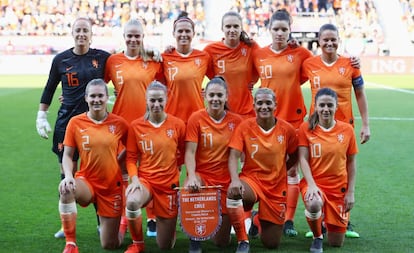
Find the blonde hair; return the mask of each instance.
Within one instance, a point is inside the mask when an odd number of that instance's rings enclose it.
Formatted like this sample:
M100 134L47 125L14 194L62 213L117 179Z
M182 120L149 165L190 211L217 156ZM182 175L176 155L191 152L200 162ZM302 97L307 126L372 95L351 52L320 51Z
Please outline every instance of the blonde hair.
M123 31L123 35L125 36L126 29L128 26L132 26L136 27L141 28L142 32L144 31L144 28L141 22L137 19L130 19L125 23ZM140 46L139 53L139 54L144 61L147 61L152 58L150 57L152 56L148 55L144 48L144 42L142 41Z

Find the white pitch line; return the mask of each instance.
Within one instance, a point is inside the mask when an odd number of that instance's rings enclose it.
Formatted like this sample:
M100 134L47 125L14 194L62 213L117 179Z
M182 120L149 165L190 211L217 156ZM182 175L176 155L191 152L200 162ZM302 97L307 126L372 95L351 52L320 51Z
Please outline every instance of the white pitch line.
M414 94L414 90L410 90L398 88L393 87L381 84L370 82L366 82L366 84L367 84L378 87L385 89L401 92L403 93Z
M414 121L414 118L408 118L392 117L369 117L369 120L386 121ZM358 117L354 117L357 119L361 119L361 117L357 116Z

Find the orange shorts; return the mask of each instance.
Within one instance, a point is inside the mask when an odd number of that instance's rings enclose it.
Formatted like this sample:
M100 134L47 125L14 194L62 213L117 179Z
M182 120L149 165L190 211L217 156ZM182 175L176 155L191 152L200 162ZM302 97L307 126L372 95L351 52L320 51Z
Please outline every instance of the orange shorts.
M203 182L205 186L213 186L220 185L223 187L221 188L220 189L220 202L222 213L223 214L228 214L226 204L227 193L228 187L230 183L230 177L229 180L226 182L223 181L225 180L219 180L211 178L205 177L202 176L204 175L197 173Z
M154 211L155 216L163 218L173 218L177 217L178 213L178 198L177 191L169 187L163 187L156 185L152 184L145 179L140 177L140 183L148 190L152 197L153 213ZM175 185L179 186L179 182L176 182Z
M323 191L323 205L322 209L323 217L328 232L345 233L346 229L349 219L349 212L344 212L345 208L344 200L345 194L341 197L338 197L330 195ZM304 199L308 186L302 182L301 187L302 199Z
M256 199L259 203L258 208L258 214L259 219L268 221L272 223L282 225L284 224L286 207L286 185L280 185L275 192L279 192L283 193L279 195L275 194L266 194L261 183L256 179L250 178L245 175L240 175L240 179L249 185L252 189L256 195Z
M92 195L92 203L96 203L97 207L97 215L104 217L117 217L121 216L123 212L124 206L123 207L124 199L122 177L119 178L119 180L114 180L113 184L108 186L108 188L104 189L99 185L99 186L95 183L89 181L83 177L76 177L86 183Z

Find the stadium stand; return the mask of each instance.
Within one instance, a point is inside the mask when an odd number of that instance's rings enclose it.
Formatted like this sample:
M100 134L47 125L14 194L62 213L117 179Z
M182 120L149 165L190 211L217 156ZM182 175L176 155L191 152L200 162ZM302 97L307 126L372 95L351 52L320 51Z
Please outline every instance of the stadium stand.
M98 37L120 37L122 25L130 18L139 18L144 22L146 29L145 33L147 37L163 37L166 31L170 32L172 22L182 10L187 11L196 24L197 37L202 39L205 34L205 12L204 4L208 4L208 0L69 0L36 0L32 1L18 0L0 1L0 35L5 39L0 46L0 52L7 54L53 54L65 47L63 43L54 43L56 37L69 36L71 29L71 22L78 16L89 16L94 22L93 31L98 42L94 46L99 47L112 51L118 49L116 45L106 45L105 40ZM340 29L343 42L343 52L358 55L377 55L386 54L387 48L385 41L385 34L376 9L377 0L266 0L262 1L252 0L226 0L232 2L233 10L238 11L245 19L245 30L254 38L259 39L268 36L267 27L268 20L272 12L278 9L285 8L290 12L293 18L292 29L292 36L300 42L307 44L308 49L316 51L317 47L316 39L318 30L321 25L328 22L336 24ZM414 40L414 0L390 0L400 2L404 20L413 42ZM27 40L18 39L29 36L33 45L27 45ZM37 37L43 39L32 39Z

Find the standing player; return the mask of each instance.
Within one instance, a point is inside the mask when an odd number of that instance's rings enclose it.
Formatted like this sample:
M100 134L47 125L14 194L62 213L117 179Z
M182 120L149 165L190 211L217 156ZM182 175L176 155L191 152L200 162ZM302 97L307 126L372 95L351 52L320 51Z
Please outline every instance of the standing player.
M337 54L339 39L338 29L333 24L325 24L320 28L318 41L322 51L322 55L310 58L303 63L303 75L310 80L312 95L312 101L314 101L317 91L321 88L328 87L334 90L338 97L338 109L335 115L335 119L348 123L354 126L354 119L352 107L352 88L354 91L357 104L362 120L362 126L360 132L360 143L363 144L369 140L370 136L368 109L368 103L364 88L364 82L360 70L352 67L350 63L350 59ZM353 231L351 224L349 224L346 236L355 238L360 236L357 232ZM311 104L310 113L312 114L314 110L314 104Z
M128 132L127 149L127 166L128 172L131 182L126 191L127 200L126 209L126 215L128 219L128 225L133 242L124 253L138 253L144 251L144 244L142 230L142 224L141 209L152 200L154 211L157 221L157 233L156 240L160 249L170 249L174 246L175 240L175 233L178 210L175 186L179 186L179 172L178 168L181 164L178 158L178 153L183 154L184 150L185 130L185 125L183 121L178 118L168 114L164 110L167 99L167 91L165 86L154 80L147 89L146 96L147 113L142 117L132 122Z
M354 194L355 190L356 164L355 156L358 150L354 130L350 124L335 119L335 113L338 108L338 99L336 94L331 88L321 88L316 92L314 103L315 112L310 116L309 121L302 124L299 131L299 159L304 178L302 180L300 184L304 203L306 208L305 213L306 218L314 236L313 242L309 252L318 253L323 253L323 237L321 225L323 219L326 228L329 245L340 248L343 244L349 218L349 212L353 207L355 200Z
M207 84L205 90L206 109L202 109L192 114L187 124L185 161L187 172L187 178L184 186L196 191L202 185L212 186L219 185L224 186L221 190L222 223L220 228L213 240L217 246L223 247L229 244L230 240L230 232L231 226L228 214L229 210L226 207L226 203L227 189L230 182L230 176L228 168L228 161L229 151L227 146L235 129L240 123L242 119L239 115L230 112L227 104L228 96L227 86L222 77L213 77ZM200 241L196 241L190 240L190 253L201 252L201 246Z
M162 54L163 62L163 68L165 81L168 88L168 100L166 112L179 118L186 122L192 113L204 108L202 94L202 83L206 74L209 70L210 58L208 54L202 51L192 48L191 43L195 33L195 26L193 21L187 17L186 13L182 13L174 22L173 35L177 41L176 49L171 52L166 52Z
M126 45L126 50L120 53L111 55L108 59L105 71L105 82L111 80L115 88L116 100L112 112L124 118L129 123L145 114L146 109L145 98L145 91L150 82L156 79L162 78L162 68L161 63L153 61L144 48L143 40L144 38L143 27L140 21L132 19L125 24L123 37ZM147 236L156 236L156 226L155 217L152 212L152 208L146 207L147 219ZM127 221L124 215L121 221L121 231L125 234ZM123 165L124 173L124 184L128 185L128 175L125 167Z
M76 19L72 26L72 36L74 40L74 47L56 55L53 60L48 79L41 98L37 115L36 123L37 131L42 138L48 139L48 135L51 131L51 127L47 120L47 113L57 87L60 82L62 86L62 96L63 100L59 110L54 130L52 151L57 155L62 180L64 177L62 166L62 158L64 149L63 145L63 141L67 124L72 117L83 112L87 111L88 106L84 99L86 86L89 81L96 78L103 78L106 61L110 54L101 50L90 48L92 33L92 22L87 18L82 17ZM78 155L75 151L73 158L73 168L77 168ZM62 228L55 235L56 238L65 238Z
M275 116L285 120L291 124L297 130L303 121L306 114L306 109L301 89L301 85L306 80L301 80L301 67L304 60L312 56L311 52L302 47L289 47L288 42L291 30L290 26L291 18L289 14L286 10L277 10L271 17L269 23L269 29L272 40L271 44L254 52L254 64L260 76L261 83L261 87L271 88L277 95L277 107L275 111ZM296 236L297 232L294 227L294 219L299 193L299 183L300 179L297 164L288 171L288 181L287 202L286 219L283 230L284 234L288 236Z
M280 243L285 217L287 182L287 170L297 162L297 140L295 129L287 122L273 116L276 108L276 98L274 92L267 88L260 88L255 92L254 103L256 117L244 120L236 130L229 144L230 149L229 166L231 181L228 191L228 202L227 207L238 209L233 212L229 212L230 218L238 221L234 227L243 231L245 236L243 206L247 209L251 209L255 203L259 201L258 216L261 227L261 240L266 248L277 248ZM249 245L247 238L241 241L238 237L239 241L237 252L249 252ZM238 160L243 152L245 156L245 163L240 174L238 174Z
M217 75L223 76L228 85L229 93L229 106L233 112L237 113L244 118L254 117L255 113L252 107L253 99L251 91L254 84L258 81L258 76L253 64L252 51L259 49L257 43L250 39L247 34L243 30L242 18L237 12L231 11L224 14L222 18L222 30L224 33L224 38L220 41L207 45L204 49L211 57L213 64L213 72L209 73L209 77Z
M89 111L71 118L68 124L64 140L64 149L62 166L65 177L59 185L60 198L59 205L59 210L66 239L66 246L63 253L78 253L76 242L76 225L77 211L76 202L85 207L92 203L97 203L97 211L101 224L101 231L100 236L101 244L104 249L117 249L121 244L118 234L123 202L122 177L118 159L118 146L121 141L125 146L128 130L128 123L120 117L107 112L108 92L107 84L101 79L95 79L90 81L86 87L84 100L88 103ZM76 149L79 153L81 162L79 171L73 177L73 172L77 170L73 161Z

